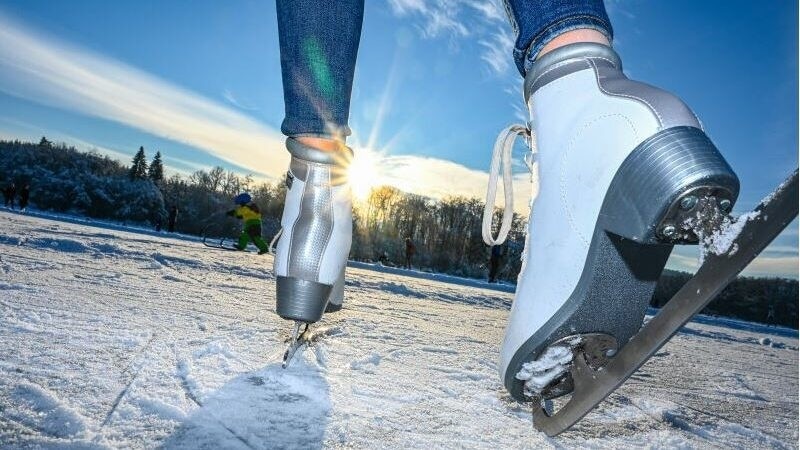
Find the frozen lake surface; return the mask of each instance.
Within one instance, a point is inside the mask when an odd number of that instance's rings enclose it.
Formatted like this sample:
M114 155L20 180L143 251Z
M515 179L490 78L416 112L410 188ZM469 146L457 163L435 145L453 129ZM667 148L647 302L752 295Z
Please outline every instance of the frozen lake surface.
M533 430L528 406L512 401L500 384L496 366L497 354L513 294L448 277L375 270L367 264L349 268L344 310L326 317L316 326L327 334L311 348L299 353L287 370L280 363L290 325L274 315L274 281L271 257L209 249L190 239L0 212L0 447L21 448L322 448L798 448L798 341L796 331L704 317L685 328L619 390L569 432L551 439Z

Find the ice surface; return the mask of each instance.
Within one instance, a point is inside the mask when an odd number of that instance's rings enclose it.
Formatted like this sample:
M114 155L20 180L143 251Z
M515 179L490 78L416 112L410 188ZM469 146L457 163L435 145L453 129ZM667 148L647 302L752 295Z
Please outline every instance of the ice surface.
M275 315L272 259L267 256L208 250L194 239L71 219L64 221L0 212L0 448L455 448L797 448L797 331L704 316L686 327L611 397L570 431L553 440L531 429L530 406L510 400L497 375L497 358L513 294L480 283L422 273L350 267L343 311L325 317L320 326L337 330L295 357L289 369L279 368L290 326Z

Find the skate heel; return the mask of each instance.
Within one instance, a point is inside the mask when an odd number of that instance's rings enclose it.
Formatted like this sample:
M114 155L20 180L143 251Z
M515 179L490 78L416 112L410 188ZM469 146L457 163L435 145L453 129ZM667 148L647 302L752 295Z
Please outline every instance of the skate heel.
M604 198L579 282L565 304L516 351L505 374L504 382L512 396L519 400L531 400L525 395L524 381L515 377L525 362L540 358L550 346L564 346L567 341L576 353L587 354L587 345L593 349L593 366L601 368L605 361L626 344L640 329L658 280L674 245L697 242L696 228L689 222L711 206L713 211L730 210L738 194L739 185L737 177L710 140L699 129L692 127L678 127L663 130L640 144L626 159L617 171ZM572 381L568 375L554 381L540 393L542 398L548 399L567 394L572 391ZM599 337L602 345L590 343Z
M325 312L336 312L342 309L344 297L345 275L346 265L342 270L336 282L333 286L328 302L325 308Z
M717 209L723 214L730 212L738 195L739 187L738 178L711 141L701 129L685 126L663 130L643 142L632 152L619 169L606 196L598 222L598 227L640 244L690 244L699 242L694 221L699 214L707 216Z
M314 323L321 319L332 290L333 286L311 281L303 280L298 278L278 276L276 281L277 287L276 314L285 319L308 323Z

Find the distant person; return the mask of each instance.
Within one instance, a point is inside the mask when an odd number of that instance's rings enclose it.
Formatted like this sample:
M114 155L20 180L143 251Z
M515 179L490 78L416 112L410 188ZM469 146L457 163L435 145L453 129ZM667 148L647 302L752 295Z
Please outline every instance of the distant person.
M3 192L4 196L4 205L8 208L14 209L15 205L16 187L14 183L10 183Z
M258 255L264 254L268 252L268 246L261 236L262 228L261 214L257 205L252 201L252 197L247 193L241 193L234 198L234 202L237 206L226 214L237 218L244 221L244 225L237 244L233 247L243 252L251 240L259 249Z
M413 257L416 252L416 248L413 242L410 237L407 237L405 241L405 268L409 270L411 269L411 265Z
M491 248L489 266L489 276L488 283L497 283L497 276L500 266L501 261L503 256L503 250L501 245L493 245Z
M154 223L155 231L160 232L162 229L162 225L163 221L161 215L157 215L155 220Z
M26 211L29 201L30 191L30 184L25 184L21 190L19 194L19 206L21 211Z
M775 305L771 303L768 307L766 322L767 325L776 325L775 316Z
M175 227L178 213L178 209L177 206L172 206L169 213L168 220L168 232L172 233L173 232L175 231Z

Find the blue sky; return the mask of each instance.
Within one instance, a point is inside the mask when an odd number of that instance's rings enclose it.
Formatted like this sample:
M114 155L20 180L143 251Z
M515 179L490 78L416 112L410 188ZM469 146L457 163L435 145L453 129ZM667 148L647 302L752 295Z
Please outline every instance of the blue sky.
M159 149L173 170L186 173L217 164L239 171L273 178L285 171L286 159L279 130L283 109L274 3L269 1L76 1L4 0L0 3L0 137L36 138L42 135L128 160L141 144L151 155ZM351 114L352 143L381 166L381 179L405 189L434 196L457 194L483 196L492 145L500 129L524 117L519 78L509 57L510 32L498 7L476 1L422 2L409 0L367 1ZM673 91L692 106L743 182L737 211L751 208L797 164L798 125L797 102L797 3L788 1L761 2L607 1L616 36L615 43L629 76ZM790 227L748 273L797 276L797 226ZM682 249L670 265L690 269L696 257L693 250ZM518 200L526 196L523 173L518 174Z

